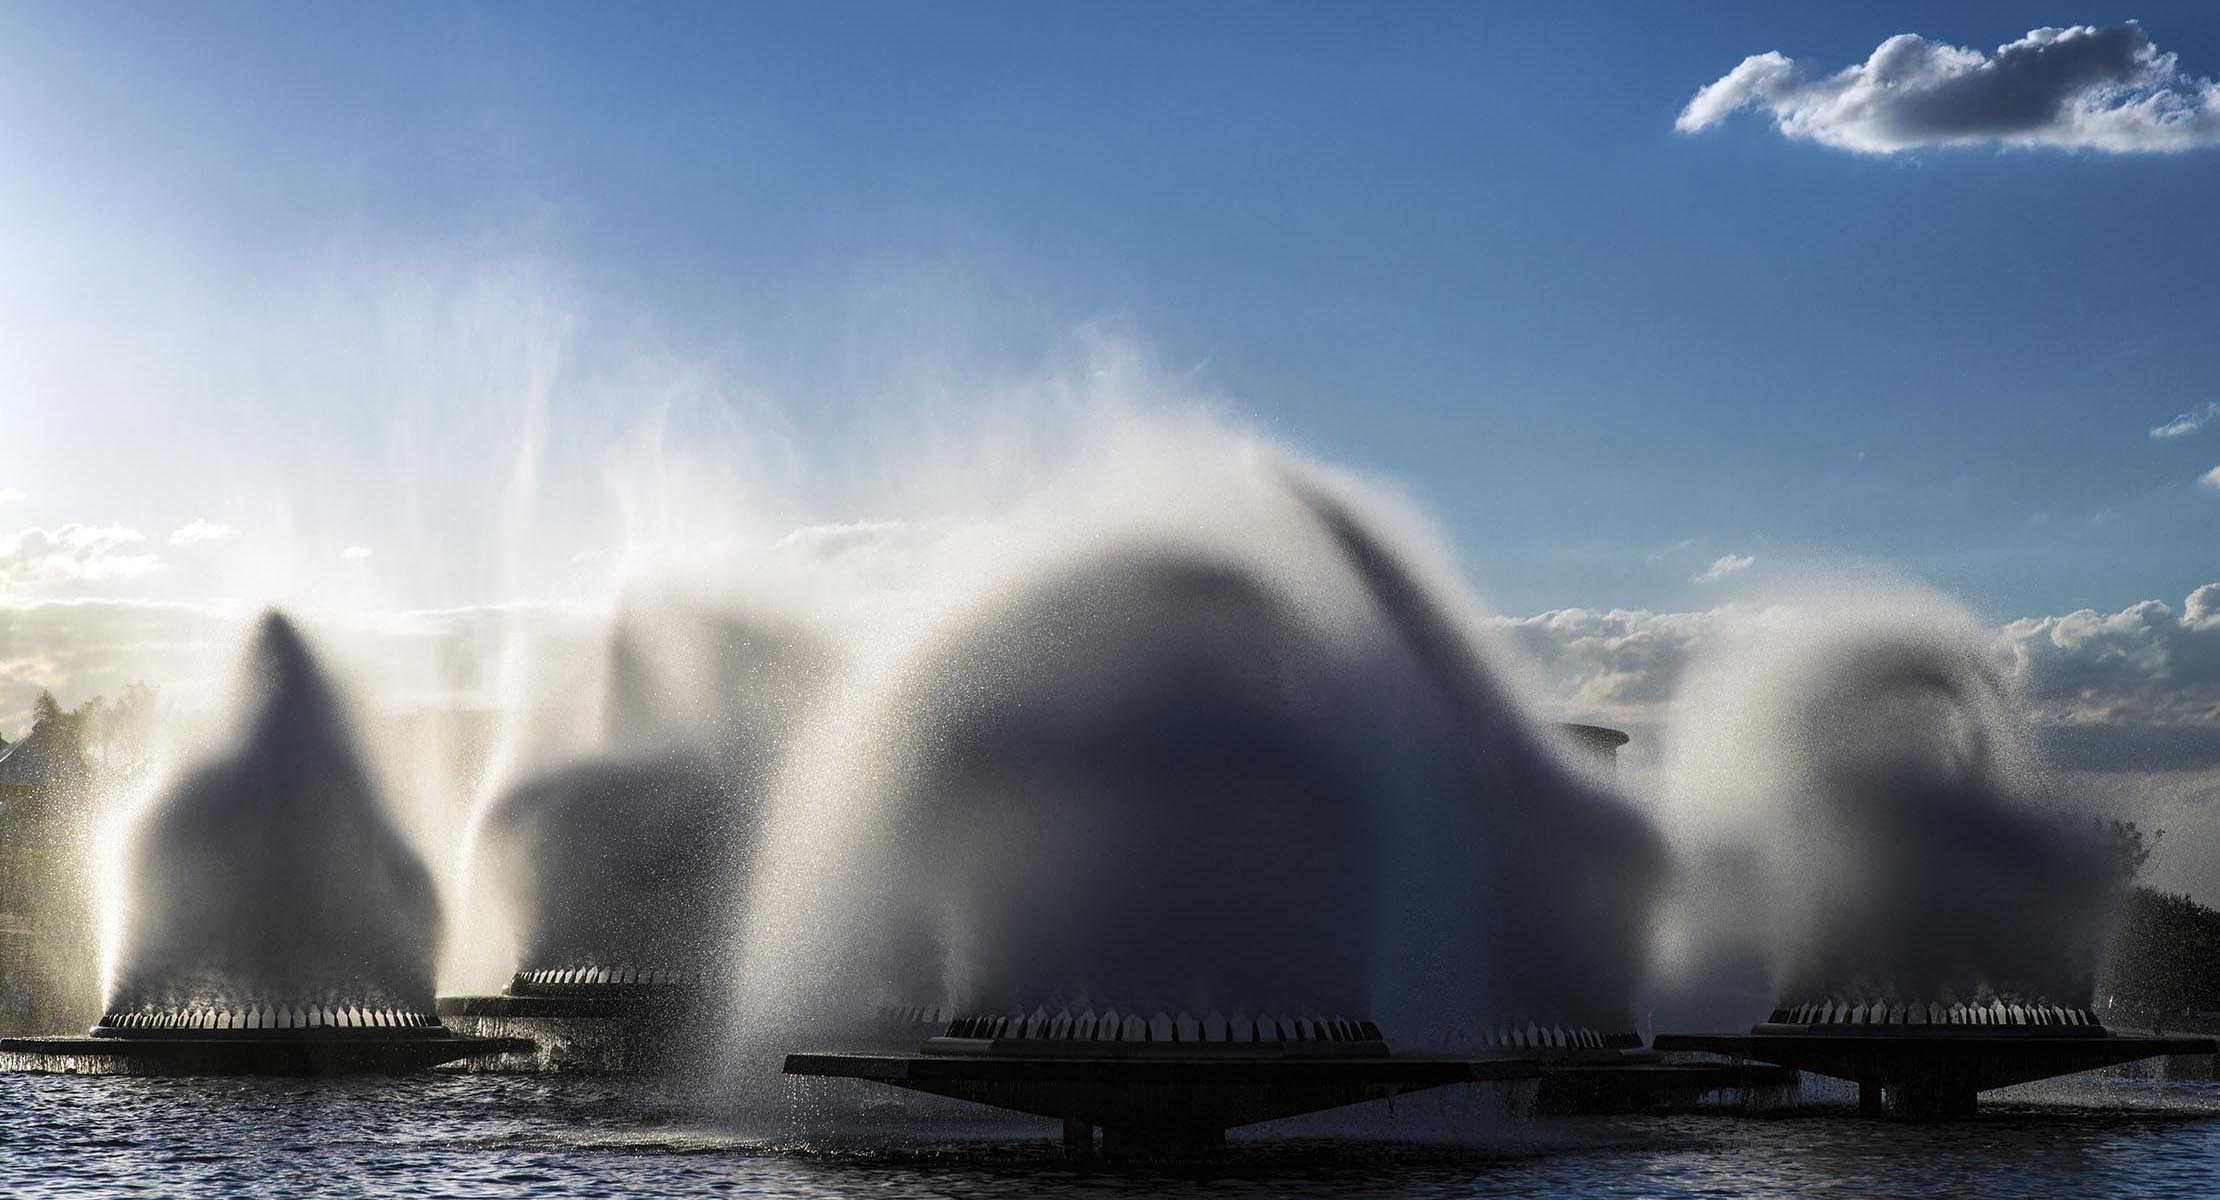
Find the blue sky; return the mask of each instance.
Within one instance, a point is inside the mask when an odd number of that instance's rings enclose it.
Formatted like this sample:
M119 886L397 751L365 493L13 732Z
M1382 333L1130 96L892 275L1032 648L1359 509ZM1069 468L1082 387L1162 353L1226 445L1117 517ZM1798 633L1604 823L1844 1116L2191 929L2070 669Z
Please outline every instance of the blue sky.
M930 278L979 354L1021 362L1080 324L1105 321L1298 448L1402 481L1442 523L1480 588L1499 609L1700 607L1719 593L1690 579L1717 555L1752 555L1759 573L1814 557L1881 562L1956 592L1993 619L2179 598L2220 576L2220 492L2195 483L2220 461L2220 432L2153 440L2151 427L2219 398L2220 148L2159 155L1945 146L1876 157L1785 138L1754 112L1689 135L1673 119L1697 89L1768 49L1837 69L1904 31L1987 51L2041 25L2140 23L2189 76L2220 76L2220 11L2207 6L1395 6L1209 5L398 6L0 5L0 274L14 296L0 341L0 487L22 490L0 526L115 521L156 534L197 517L250 526L260 500L283 493L304 539L391 549L408 475L365 464L355 447L389 438L377 389L299 388L303 369L266 370L254 334L209 335L261 312L440 258L527 258L684 353L770 363L831 390L858 298L886 279ZM873 414L869 389L797 419L804 440L832 443ZM260 371L278 382L246 399L228 382ZM437 600L483 599L461 571ZM882 517L850 499L819 519ZM444 486L470 465L425 467Z

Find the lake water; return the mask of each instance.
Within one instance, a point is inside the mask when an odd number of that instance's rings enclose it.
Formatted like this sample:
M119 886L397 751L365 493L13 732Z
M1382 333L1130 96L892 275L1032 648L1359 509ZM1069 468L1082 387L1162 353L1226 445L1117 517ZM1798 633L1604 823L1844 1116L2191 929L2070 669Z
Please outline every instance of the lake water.
M2203 1197L2220 1194L2220 1083L2089 1077L1998 1094L1974 1122L1920 1127L1863 1119L1825 1092L1782 1115L1752 1118L1730 1113L1524 1122L1484 1149L1312 1140L1235 1140L1223 1158L1201 1168L1067 1163L1056 1153L1046 1121L974 1128L960 1140L900 1145L895 1132L833 1146L751 1135L709 1115L674 1086L629 1079L438 1074L398 1080L159 1080L0 1075L0 1195L645 1196L649 1195L1214 1197L1285 1196L2046 1196Z

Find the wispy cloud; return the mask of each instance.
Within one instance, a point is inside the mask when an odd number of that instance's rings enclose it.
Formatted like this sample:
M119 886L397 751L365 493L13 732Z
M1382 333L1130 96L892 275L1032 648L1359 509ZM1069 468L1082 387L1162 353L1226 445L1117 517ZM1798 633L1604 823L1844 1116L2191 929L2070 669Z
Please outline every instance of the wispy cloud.
M1750 568L1756 561L1754 556L1727 554L1716 558L1706 570L1691 577L1691 582L1702 584L1716 583L1732 575Z
M22 503L28 499L28 493L19 488L13 487L0 488L0 506L12 505Z
M370 548L359 545L350 545L341 551L339 557L346 561L359 561L364 560L371 556L373 552Z
M226 540L237 536L239 531L233 526L209 521L205 518L197 518L172 532L166 541L173 546L186 546L206 542Z
M2220 466L2216 466L2203 474L2199 479L2200 486L2215 490L2220 490Z
M2180 437L2194 433L2220 418L2220 401L2212 401L2199 408L2189 410L2150 430L2150 437L2160 439Z
M1698 91L1676 120L1676 129L1691 133L1716 125L1743 107L1765 110L1783 135L1861 153L1886 154L1927 146L1983 144L2093 150L2112 153L2175 152L2220 144L2220 83L2180 72L2175 54L2160 52L2136 22L2112 27L2040 28L1987 54L1902 33L1881 43L1864 63L1830 74L1775 51L1748 57L1731 72Z
M116 524L94 525L70 523L51 530L35 527L0 535L0 592L81 582L134 578L156 571L161 563L157 554L134 551L146 539L139 531Z

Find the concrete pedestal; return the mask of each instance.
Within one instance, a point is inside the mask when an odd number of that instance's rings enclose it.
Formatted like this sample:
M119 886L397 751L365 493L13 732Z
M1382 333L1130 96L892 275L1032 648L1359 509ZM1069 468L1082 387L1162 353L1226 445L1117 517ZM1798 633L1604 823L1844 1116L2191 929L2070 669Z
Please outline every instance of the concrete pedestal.
M2030 1026L1873 1024L1859 1025L1762 1023L1743 1035L1660 1034L1653 1043L1658 1050L1707 1052L1738 1060L1749 1059L1846 1080L1860 1085L1860 1112L1913 1120L1955 1119L1974 1115L1982 1091L2167 1055L2210 1055L2220 1048L2212 1038L2121 1034L2097 1025Z

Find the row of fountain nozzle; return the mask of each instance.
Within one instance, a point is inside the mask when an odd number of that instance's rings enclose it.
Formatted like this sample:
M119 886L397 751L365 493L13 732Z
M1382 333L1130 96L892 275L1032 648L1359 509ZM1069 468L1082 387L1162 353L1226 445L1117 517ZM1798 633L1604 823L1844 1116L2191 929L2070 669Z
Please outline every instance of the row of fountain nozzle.
M1985 1005L1956 1003L1946 1006L1939 1003L1884 1004L1880 1002L1852 1004L1846 1001L1832 1001L1775 1010L1770 1021L1776 1024L1827 1024L2099 1026L2103 1024L2091 1010L2047 1005L2006 1004L1999 1000Z
M619 967L579 966L517 972L510 986L512 992L522 992L533 988L603 986L648 987L687 987L702 984L705 978L702 972Z
M1383 1040L1379 1027L1370 1021L1336 1017L1286 1017L1210 1014L1200 1019L1188 1013L1120 1014L1115 1010L1048 1013L1040 1008L1030 1014L957 1017L948 1024L944 1037L975 1039L1030 1039L1187 1043L1223 1042L1362 1042Z
M1538 1049L1582 1048L1587 1049L1632 1049L1642 1047L1641 1036L1633 1032L1605 1033L1586 1027L1567 1028L1560 1026L1544 1028L1530 1022L1524 1027L1505 1026L1487 1030L1483 1036L1486 1044L1493 1048Z
M944 1037L971 1039L1028 1039L1178 1043L1376 1042L1385 1038L1373 1021L1338 1017L1225 1015L1214 1012L1200 1018L1187 1013L1119 1014L1116 1010L1049 1013L1038 1008L1031 1014L960 1016L948 1021ZM1541 1026L1531 1023L1523 1026L1500 1026L1483 1031L1482 1038L1490 1047L1508 1049L1627 1049L1642 1045L1639 1035L1630 1032L1609 1034L1585 1027ZM913 1023L939 1023L938 1009L920 1007L898 1010L897 1017Z
M252 1008L243 1010L211 1009L159 1010L107 1013L101 1018L100 1027L112 1029L210 1029L365 1028L420 1028L440 1025L437 1016L407 1010L311 1005L296 1007Z

